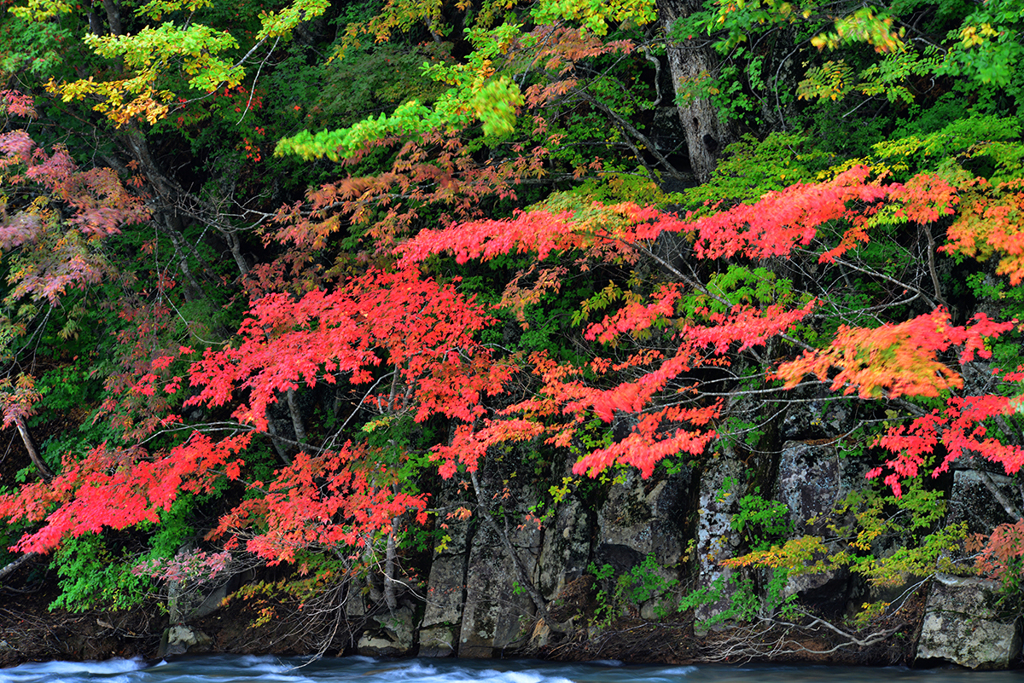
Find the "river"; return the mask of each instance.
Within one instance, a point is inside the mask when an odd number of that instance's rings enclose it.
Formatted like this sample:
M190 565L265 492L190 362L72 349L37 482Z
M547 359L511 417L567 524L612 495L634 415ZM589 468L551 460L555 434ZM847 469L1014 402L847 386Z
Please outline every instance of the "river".
M138 659L87 663L56 662L34 663L0 670L0 683L243 683L476 683L889 683L1021 683L1020 672L969 672L953 669L910 670L896 667L878 669L811 666L634 666L613 662L570 664L508 660L376 660L362 657L326 658L315 661L246 656L209 656L150 664Z

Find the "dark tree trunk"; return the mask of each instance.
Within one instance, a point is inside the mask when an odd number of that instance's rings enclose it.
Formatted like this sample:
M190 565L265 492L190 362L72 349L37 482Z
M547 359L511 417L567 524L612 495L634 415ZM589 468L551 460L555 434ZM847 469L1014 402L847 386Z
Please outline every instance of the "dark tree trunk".
M731 139L728 130L720 121L716 110L711 101L705 98L690 98L677 108L685 134L692 172L699 182L706 182L715 168L717 155ZM692 40L677 44L669 38L672 26L676 20L702 8L700 0L656 0L661 24L667 38L667 58L675 92L678 100L682 83L704 79L717 73L717 59L710 46L700 47Z
M120 10L117 4L114 0L103 0L103 5L105 10L112 35L119 36L124 34L122 23L121 24Z

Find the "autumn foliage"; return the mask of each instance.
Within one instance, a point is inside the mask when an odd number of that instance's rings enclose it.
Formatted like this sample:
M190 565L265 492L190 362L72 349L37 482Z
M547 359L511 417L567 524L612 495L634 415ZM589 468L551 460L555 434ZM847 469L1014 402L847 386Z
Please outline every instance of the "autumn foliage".
M554 447L569 448L593 417L609 425L619 416L637 416L626 435L580 456L573 471L592 476L623 463L649 477L661 459L683 453L698 458L715 439L724 399L702 394L701 375L729 369L737 355L779 339L800 353L768 370L789 389L811 374L835 391L867 399L947 396L946 406L889 430L877 444L894 454L886 481L899 495L901 479L916 476L925 456L944 446L939 472L963 452L979 453L1015 473L1024 461L1021 447L985 437L985 420L1014 412L1014 399L1001 395L963 396L959 367L990 355L985 342L1014 327L1012 322L993 323L982 313L966 326L955 326L942 308L900 323L871 328L839 327L831 341L814 350L799 341L798 327L825 304L813 297L801 305L698 307L682 314L680 298L701 288L689 280L667 283L586 327L582 337L607 349L649 334L659 345L577 365L539 354L499 357L477 335L497 320L485 308L459 292L457 279L444 284L422 273L419 266L432 256L451 253L458 263L528 253L542 263L557 252L595 261L623 259L633 263L665 233L684 234L699 259L791 257L795 250L821 241L820 226L847 221L838 244L824 249L818 258L825 264L871 239L869 220L890 208L924 223L939 218L938 206L953 207L957 197L946 182L914 179L907 184L880 183L862 168L844 172L828 183L800 185L704 218L688 219L633 205L593 205L582 221L569 212L529 211L507 220L459 223L440 231L426 230L399 246L396 270L373 270L300 296L276 292L254 300L232 344L189 362L183 375L160 377L177 356L160 356L129 391L146 396L190 390L184 406L229 407L238 435L216 440L198 432L164 452L102 445L83 458L70 458L53 481L33 484L0 499L4 518L46 522L18 543L20 551L47 551L67 536L157 521L179 493L209 491L219 477L238 481L252 437L268 430L267 410L287 392L343 381L353 389L350 410L382 415L408 413L419 423L440 415L457 422L450 441L434 447L432 456L444 478L475 469L493 446L540 439ZM245 541L247 550L274 561L291 560L299 548L360 544L406 511L424 511L426 497L395 492L386 468L378 472L369 447L349 444L300 453L270 481L247 484L257 495L226 513L211 536ZM490 400L510 391L511 380L528 373L531 394L496 411L487 407ZM67 197L69 174L48 186ZM18 158L27 165L36 159L26 146ZM952 365L942 359L955 348Z
M950 122L945 94L925 97L936 110L918 126L904 119L918 82L956 80L980 104L1003 101L997 44L990 35L919 56L885 16L856 11L840 17L813 4L802 15L811 36L784 58L805 62L795 92L772 54L751 55L736 46L797 21L789 5L746 18L717 2L656 30L660 3L455 3L390 3L373 10L302 0L259 9L173 1L147 4L130 17L36 0L0 21L0 244L5 287L0 314L0 404L5 428L19 429L33 464L0 488L0 516L15 533L12 551L48 553L109 531L161 530L163 543L302 567L391 552L404 529L438 530L450 514L507 514L479 481L492 461L524 480L531 460L540 497L561 500L544 479L559 471L605 483L625 470L701 469L726 453L748 463L780 448L777 424L802 406L844 401L857 424L827 437L899 499L967 457L982 457L1014 475L1024 463L1019 427L1024 369L1019 344L1024 252L1020 125L980 110ZM698 137L720 166L709 182L694 188L683 141L698 103L730 137ZM981 567L995 576L1018 561L1020 528L1007 526L979 546ZM718 51L723 65L691 79L665 73L680 47ZM864 142L876 114L837 109L845 96L884 107L888 136ZM867 44L862 68L813 50L850 50ZM814 538L788 548L801 563L826 550ZM441 488L466 497L456 513L436 507ZM33 450L30 430L46 434L41 456ZM773 549L758 566L782 566ZM672 128L656 120L669 108Z

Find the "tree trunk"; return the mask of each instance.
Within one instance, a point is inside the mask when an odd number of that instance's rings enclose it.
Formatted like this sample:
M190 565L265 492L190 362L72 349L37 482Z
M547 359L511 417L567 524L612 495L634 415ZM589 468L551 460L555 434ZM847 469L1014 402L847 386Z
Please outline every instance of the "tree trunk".
M667 58L677 99L677 109L685 133L692 173L700 183L706 182L715 168L717 155L731 139L726 126L721 123L716 110L711 101L705 98L689 98L681 104L678 103L680 96L686 91L685 84L713 76L717 73L717 60L711 46L697 46L693 39L680 44L670 40L671 29L676 20L702 8L700 0L657 0L656 4L662 27L666 34L667 44Z
M30 459L45 481L49 481L53 478L53 474L43 462L36 449L30 435L24 422L21 418L16 418L14 421Z
M184 279L184 296L187 301L196 301L204 297L201 285L188 262L190 254L199 262L203 261L195 249L184 237L185 226L179 213L179 204L184 191L177 182L165 174L160 164L154 159L147 139L137 127L132 126L125 134L119 136L119 140L129 157L136 162L152 189L155 196L149 202L153 217L153 222L172 242L179 269Z
M296 397L294 389L288 389L286 393L286 401L295 434L296 441L304 445L307 440L306 433Z
M272 417L269 408L265 412L268 428L268 435L276 452L281 460L286 466L290 466L292 461L289 455L286 447L279 435L277 430L274 425L274 418Z
M110 28L111 34L115 36L120 36L124 34L122 23L121 24L120 10L117 4L114 0L103 0L103 4L107 17Z
M236 233L225 228L221 233L224 237L229 247L232 256L239 270L240 274L243 278L247 277L249 273L249 268L241 249L241 243Z
M385 602L390 611L394 611L398 605L395 586L396 581L394 577L397 563L397 552L395 538L398 517L391 520L392 521L390 530L387 539L384 573L384 596Z

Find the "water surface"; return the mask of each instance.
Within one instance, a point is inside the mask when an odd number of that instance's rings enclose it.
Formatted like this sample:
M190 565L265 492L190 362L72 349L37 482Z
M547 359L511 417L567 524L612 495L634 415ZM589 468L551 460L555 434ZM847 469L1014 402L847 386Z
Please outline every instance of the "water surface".
M956 669L909 670L904 668L865 668L809 666L633 666L610 661L581 664L564 664L517 660L379 660L361 657L308 659L244 656L211 656L151 664L138 660L114 660L91 663L54 662L29 664L0 670L0 683L476 683L898 683L1023 683L1024 676L1017 672L972 672Z

